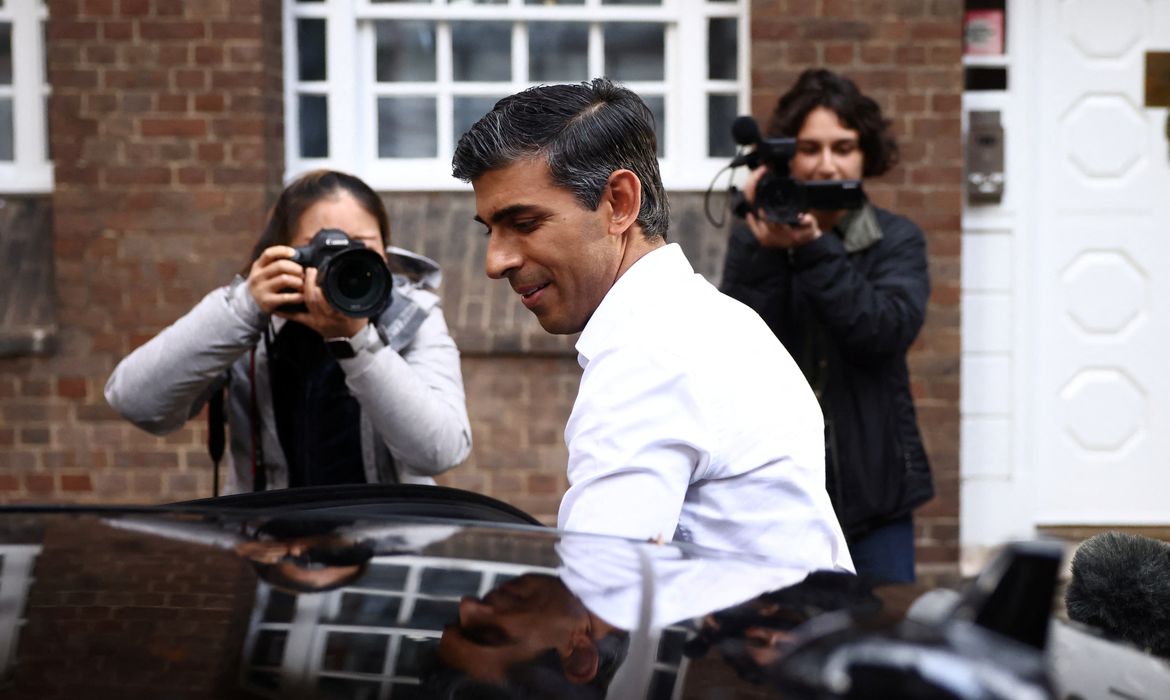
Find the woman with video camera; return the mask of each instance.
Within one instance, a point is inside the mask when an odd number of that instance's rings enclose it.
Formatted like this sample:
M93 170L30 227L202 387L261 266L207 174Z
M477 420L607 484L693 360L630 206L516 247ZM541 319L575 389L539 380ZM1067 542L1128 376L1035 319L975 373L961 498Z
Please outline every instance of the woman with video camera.
M778 209L775 202L752 201L763 169L755 171L744 189L753 211L732 231L722 279L722 291L756 309L798 362L819 399L825 416L827 486L859 574L886 581L914 581L913 509L934 496L930 469L918 428L909 383L906 354L923 324L930 289L925 238L919 227L907 219L865 202L859 209L815 210L801 213L792 225L765 220L761 208ZM897 161L897 148L877 103L861 93L852 81L824 69L810 69L779 99L768 128L768 136L796 139L789 172L796 181L858 180L883 174Z
M299 486L356 483L434 483L431 478L467 458L471 442L458 350L450 336L435 291L441 274L433 261L390 246L390 225L379 195L356 176L321 169L301 176L286 187L273 207L248 267L227 286L212 291L191 311L121 361L107 382L104 394L111 406L140 428L159 436L175 431L211 400L210 433L223 435L222 391L227 388L231 464L223 493ZM413 273L389 275L387 264Z

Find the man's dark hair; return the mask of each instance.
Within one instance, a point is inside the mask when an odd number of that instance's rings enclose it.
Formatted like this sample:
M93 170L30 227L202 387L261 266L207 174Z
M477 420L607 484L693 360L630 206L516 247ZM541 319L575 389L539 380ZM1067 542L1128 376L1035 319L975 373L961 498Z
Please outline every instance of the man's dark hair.
M863 154L863 176L881 176L898 162L899 153L896 141L888 132L890 121L882 116L881 109L876 101L864 95L851 80L826 69L808 69L801 74L793 87L780 97L768 124L768 135L772 137L796 137L810 112L819 107L824 107L834 112L847 128L857 131L859 135L859 145Z
M646 237L667 237L670 210L659 172L653 114L637 94L602 77L586 83L536 86L502 99L460 138L453 157L453 176L470 183L489 171L503 168L523 159L544 158L554 183L572 192L578 201L589 210L597 209L610 174L619 169L630 169L640 180L642 200L638 220Z

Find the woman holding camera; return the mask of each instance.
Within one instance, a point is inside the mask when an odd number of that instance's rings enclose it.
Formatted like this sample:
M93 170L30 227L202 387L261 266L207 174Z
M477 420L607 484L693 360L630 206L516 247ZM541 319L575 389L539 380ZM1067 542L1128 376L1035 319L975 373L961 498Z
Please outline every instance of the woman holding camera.
M391 246L388 216L380 197L360 179L342 172L319 170L301 176L281 192L246 270L231 283L208 294L194 309L120 361L104 388L107 401L132 423L158 436L173 432L201 410L211 397L227 389L231 463L224 493L296 486L353 483L434 483L431 478L467 458L471 442L458 350L449 334L435 290L440 274L435 262ZM353 248L362 244L392 266L409 269L413 276L397 274L383 292L389 297L370 304L372 316L338 311L322 291L319 266L328 256L316 234L330 229L346 233ZM293 262L299 251L306 264Z
M866 203L858 209L803 212L792 226L767 220L757 212L766 202L754 201L755 211L731 235L722 280L722 290L757 310L800 365L820 401L826 422L826 464L827 486L859 574L887 581L914 581L914 531L911 511L934 496L931 473L917 424L909 383L906 354L923 324L930 290L925 237L913 221ZM876 101L863 95L852 81L826 70L807 70L778 102L768 128L769 136L796 139L789 174L797 181L852 180L881 175L896 163L897 149ZM751 201L762 171L755 172L744 190Z

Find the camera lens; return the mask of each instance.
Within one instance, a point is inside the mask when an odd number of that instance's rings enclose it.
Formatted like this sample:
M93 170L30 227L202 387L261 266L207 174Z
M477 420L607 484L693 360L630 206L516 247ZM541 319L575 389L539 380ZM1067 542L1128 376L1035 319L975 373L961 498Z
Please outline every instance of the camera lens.
M383 259L373 250L356 248L340 252L329 260L321 271L321 286L326 300L341 313L356 318L366 318L375 316L385 309L390 300L391 275Z

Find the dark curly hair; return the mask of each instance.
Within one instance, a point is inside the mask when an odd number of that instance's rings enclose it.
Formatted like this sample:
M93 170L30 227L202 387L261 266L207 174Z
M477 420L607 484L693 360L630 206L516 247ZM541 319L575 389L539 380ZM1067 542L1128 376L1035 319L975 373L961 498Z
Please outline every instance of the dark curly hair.
M857 131L859 135L859 145L863 154L863 177L881 176L898 162L899 153L896 141L888 132L890 120L883 118L880 107L876 101L864 95L851 80L826 69L808 69L801 74L792 88L780 97L768 123L767 132L770 137L796 137L810 112L819 107L824 107L834 112L847 128Z

